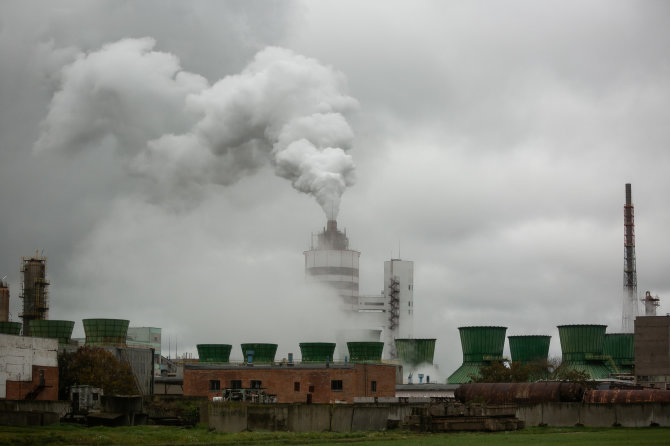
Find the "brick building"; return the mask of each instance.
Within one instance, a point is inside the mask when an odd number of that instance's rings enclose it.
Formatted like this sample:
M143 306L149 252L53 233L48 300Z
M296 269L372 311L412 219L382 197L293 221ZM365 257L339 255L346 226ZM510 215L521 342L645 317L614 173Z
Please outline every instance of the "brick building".
M637 383L643 386L662 389L670 389L670 316L638 316L634 322L635 373Z
M221 396L225 389L262 389L266 394L275 396L278 403L293 403L300 402L327 403L340 402L353 403L355 397L395 397L396 366L387 364L328 364L265 365L257 364L251 366L227 364L186 364L184 371L183 389L185 396L208 396L210 400L215 396Z
M33 400L58 400L58 364L57 360L58 340L54 339L37 338L0 334L0 399L22 400L26 399Z

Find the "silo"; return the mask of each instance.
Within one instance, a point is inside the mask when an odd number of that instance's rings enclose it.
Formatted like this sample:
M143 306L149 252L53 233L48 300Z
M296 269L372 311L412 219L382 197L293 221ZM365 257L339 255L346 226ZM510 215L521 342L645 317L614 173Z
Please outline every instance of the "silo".
M606 358L603 354L603 350L605 337L606 325L590 325L586 324L578 325L566 325L558 326L560 340L562 352L562 360L561 369L578 371L587 373L591 379L601 379L609 377L610 372L605 363Z
M71 336L75 322L74 321L58 320L32 320L30 323L30 332L32 337L51 338L58 339L60 345L65 345L70 344Z
M384 342L363 342L357 341L355 342L347 342L347 346L351 362L358 363L372 362L377 363L382 361L382 354L384 346Z
M127 332L130 320L96 318L98 319L84 319L83 322L86 339L85 346L106 346L110 345L119 346L126 346Z
M459 327L459 332L461 341L463 356L463 364L446 380L450 384L459 384L471 382L471 376L477 376L481 367L487 366L491 363L504 360L502 354L504 349L505 335L507 327L495 326L471 326L469 327Z
M436 339L432 338L421 339L405 338L397 338L395 342L397 357L403 364L414 366L425 363L429 364L433 363L435 345Z
M335 343L315 342L309 342L305 343L300 343L299 346L303 363L332 362L333 360L333 355L336 345Z
M16 322L0 321L0 334L20 335L22 325L20 322Z
M232 344L197 344L197 348L199 360L200 363L228 363L232 348Z
M253 351L253 363L270 363L274 362L275 357L278 346L278 344L264 343L243 343L241 347L245 362L247 362L249 354L248 352Z
M508 336L508 338L512 362L519 362L524 365L530 362L546 362L548 359L548 354L551 336L545 335L525 335L521 336Z
M603 354L611 358L616 368L613 372L623 374L629 374L633 372L634 364L634 333L610 333L605 335Z

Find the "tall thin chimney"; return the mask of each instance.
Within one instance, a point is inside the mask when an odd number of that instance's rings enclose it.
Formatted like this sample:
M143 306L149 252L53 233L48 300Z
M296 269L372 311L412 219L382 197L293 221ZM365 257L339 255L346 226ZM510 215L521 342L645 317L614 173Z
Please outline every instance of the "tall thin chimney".
M626 201L624 207L624 266L623 283L624 289L623 296L622 319L622 331L626 333L632 333L634 329L634 320L639 315L637 292L637 281L635 251L634 216L634 208L632 201L631 184L625 184L625 195Z

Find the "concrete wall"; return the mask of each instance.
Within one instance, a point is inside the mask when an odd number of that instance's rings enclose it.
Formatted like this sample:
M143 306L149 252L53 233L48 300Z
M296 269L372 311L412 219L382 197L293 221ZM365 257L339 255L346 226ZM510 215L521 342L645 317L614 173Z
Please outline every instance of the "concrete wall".
M45 370L45 378L49 379L49 388L44 390L37 398L57 400L58 386L57 359L58 343L56 339L37 338L0 334L0 398L7 398L7 381L30 383L34 382L38 378L33 376L33 370ZM54 380L54 367L55 369L55 393L53 392ZM32 389L26 388L26 394ZM34 387L31 383L28 387Z
M652 425L657 425L666 427L670 426L670 403L604 404L574 403L565 403L554 402L529 405L520 405L517 410L516 416L525 422L526 426L536 426L545 425L555 427L565 427L579 425L598 427L608 427L618 425L625 427L646 427Z
M227 432L239 432L247 430L273 430L299 432L323 432L328 431L341 432L385 429L390 416L390 405L362 405L294 404L251 405L235 403L210 403L208 412L209 427L218 431Z
M46 401L2 400L0 403L0 425L23 426L33 426L56 424L60 421L60 418L66 415L70 409L69 403L61 401Z

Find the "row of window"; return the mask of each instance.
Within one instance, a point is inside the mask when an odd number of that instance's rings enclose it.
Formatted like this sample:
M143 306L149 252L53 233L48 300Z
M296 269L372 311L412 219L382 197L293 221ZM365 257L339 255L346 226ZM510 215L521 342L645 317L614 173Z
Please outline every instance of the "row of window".
M343 380L331 380L331 391L343 391ZM221 390L221 380L209 380L209 391L217 391ZM230 389L242 389L242 380L231 380ZM250 388L255 389L262 389L262 381L258 380L250 380ZM376 392L377 385L376 381L370 381L370 389L372 393ZM294 382L294 391L299 392L300 390L300 382ZM311 393L314 393L314 385L310 385L307 390Z

